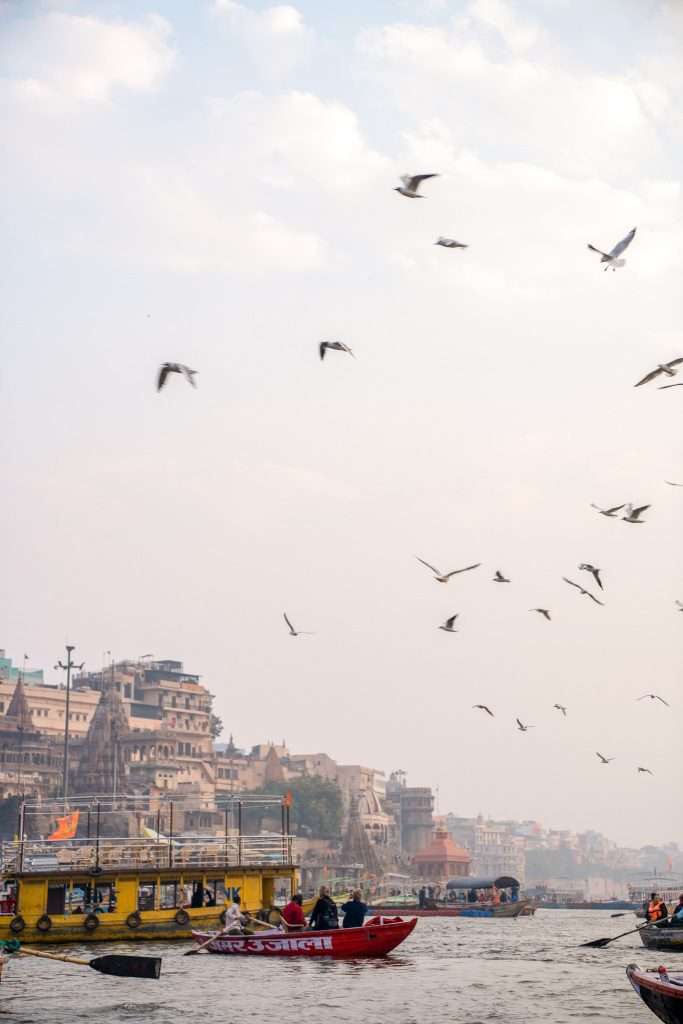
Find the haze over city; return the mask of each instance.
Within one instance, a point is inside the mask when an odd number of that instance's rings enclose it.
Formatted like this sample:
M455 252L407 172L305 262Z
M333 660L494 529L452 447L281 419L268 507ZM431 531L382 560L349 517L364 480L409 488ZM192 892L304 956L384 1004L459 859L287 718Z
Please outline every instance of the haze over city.
M290 748L406 772L411 784L438 787L440 812L540 819L556 828L595 829L628 846L683 840L673 809L680 773L681 520L683 471L680 390L632 386L655 366L683 355L680 161L683 18L679 4L606 1L597 7L554 0L348 4L342 9L229 2L136 4L74 2L0 3L0 101L4 112L2 333L3 595L1 647L51 672L67 640L90 669L147 652L182 660L216 695L215 710L239 745L285 738ZM637 227L623 270L605 273L587 243L606 249ZM640 526L599 515L592 503L650 505ZM157 394L158 365L170 359L197 369L196 391L177 375ZM563 575L597 592L580 562L602 568L602 608L564 584ZM414 203L393 191L404 173L437 173ZM446 571L480 562L482 566L438 585L416 556ZM321 363L318 344L340 338L356 356L330 350ZM468 244L462 251L433 245L442 234ZM310 637L289 637L284 611ZM456 612L456 635L436 628ZM657 692L672 706L637 697ZM491 582L497 568L512 582Z

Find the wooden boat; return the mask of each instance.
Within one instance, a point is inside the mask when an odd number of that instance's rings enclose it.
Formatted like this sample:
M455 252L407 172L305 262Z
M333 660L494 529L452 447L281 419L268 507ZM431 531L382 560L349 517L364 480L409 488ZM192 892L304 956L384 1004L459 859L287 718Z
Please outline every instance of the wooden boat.
M490 902L469 904L465 903L439 905L432 907L421 908L416 904L401 905L400 911L416 917L457 917L480 918L503 917L514 918L534 912L535 908L531 908L531 901L521 900L511 903L494 904ZM374 903L369 908L369 912L375 914L384 914L395 912L399 908L395 905Z
M629 964L626 970L627 977L636 992L648 1008L665 1024L683 1024L683 974L670 975L665 967L648 970L642 970L635 964Z
M390 918L378 916L370 919L361 927L284 933L276 931L250 936L228 935L210 942L205 948L213 954L287 957L298 956L345 958L352 959L384 956L394 949L407 938L417 924L417 919L404 920L400 917ZM211 934L193 931L193 938L200 944L211 939Z
M640 938L644 946L649 949L671 952L683 952L683 928L680 927L670 928L653 925L639 929Z

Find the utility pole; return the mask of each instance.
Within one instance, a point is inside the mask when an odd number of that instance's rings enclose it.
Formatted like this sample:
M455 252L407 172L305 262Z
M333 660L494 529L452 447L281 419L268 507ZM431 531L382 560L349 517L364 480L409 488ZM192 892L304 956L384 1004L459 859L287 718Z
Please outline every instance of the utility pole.
M80 670L84 667L85 662L77 666L72 660L72 653L76 646L66 644L67 658L66 665L60 660L55 667L66 671L65 729L64 738L62 798L66 809L68 794L68 784L69 780L68 773L69 729L70 690L71 678L71 672L73 668Z

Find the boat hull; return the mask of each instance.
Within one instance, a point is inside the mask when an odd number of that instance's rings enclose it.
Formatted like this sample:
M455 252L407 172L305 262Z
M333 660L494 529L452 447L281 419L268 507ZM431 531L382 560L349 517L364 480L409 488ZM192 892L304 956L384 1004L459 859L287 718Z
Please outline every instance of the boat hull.
M495 905L489 904L465 904L451 905L430 909L417 906L408 906L400 908L402 912L418 917L458 917L481 918L501 917L514 918L534 912L535 908L531 901L521 900L516 902L512 902ZM375 904L368 909L370 913L379 914L396 913L398 908L387 905Z
M215 939L206 947L209 953L221 955L237 955L279 957L326 957L354 959L385 956L405 940L418 923L416 918L407 921L397 918L387 920L378 918L369 921L361 927L291 933L273 932L250 936L230 935ZM194 939L200 944L210 939L210 934L193 932Z
M646 928L641 928L639 932L642 944L649 949L672 952L683 952L683 928L660 928L655 926L651 926Z
M626 969L627 976L634 990L640 997L647 1007L665 1024L683 1024L683 978L678 974L675 982L662 970L653 972L641 970L636 964L630 964Z

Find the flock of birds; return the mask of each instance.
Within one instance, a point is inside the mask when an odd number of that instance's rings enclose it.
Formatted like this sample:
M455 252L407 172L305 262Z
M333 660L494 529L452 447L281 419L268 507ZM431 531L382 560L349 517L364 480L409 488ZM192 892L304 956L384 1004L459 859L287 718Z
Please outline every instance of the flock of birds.
M645 525L642 516L651 506L647 504L638 506L625 502L618 505L605 508L591 502L591 507L604 517L616 518L633 525ZM604 270L622 268L626 262L622 255L634 239L636 232L635 227L607 253L588 242L588 249L600 255L600 263L605 265ZM423 182L438 176L434 173L401 176L401 185L394 189L401 195L411 199L425 198L419 189ZM196 371L178 362L165 362L160 367L157 380L157 390L161 392L170 374L181 374L194 388ZM633 386L639 387L663 376L671 379L678 373L677 367L683 364L683 356L659 364ZM431 572L435 581L446 585L454 576L480 568L481 562L444 572L416 555L417 560ZM340 340L319 342L319 357L323 362L328 351L338 351L356 358L350 347ZM604 589L600 568L586 562L578 564L578 569L589 574L602 593ZM563 581L596 604L605 606L601 599L581 584L563 576ZM434 244L451 249L466 249L469 245L452 238L440 236ZM285 611L283 617L291 638L315 634L311 632L296 629ZM458 616L457 612L437 627L447 633L459 632L455 625ZM509 584L513 581L498 568L491 580L495 583ZM537 607L529 609L550 623L552 619L549 608ZM657 694L649 693L635 699L639 701L648 699L658 701L669 708L668 702ZM516 718L517 730L524 733L535 727ZM494 713L489 706L479 703L472 706L493 718ZM614 759L596 751L596 755L602 765L610 764ZM552 708L567 718L568 708L557 702ZM683 382L660 384L660 389L683 386ZM648 767L637 766L637 772L654 775ZM682 487L683 483L664 481L671 486ZM678 610L683 611L683 602L676 600Z

